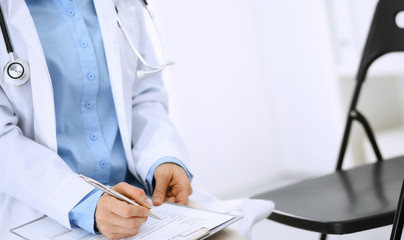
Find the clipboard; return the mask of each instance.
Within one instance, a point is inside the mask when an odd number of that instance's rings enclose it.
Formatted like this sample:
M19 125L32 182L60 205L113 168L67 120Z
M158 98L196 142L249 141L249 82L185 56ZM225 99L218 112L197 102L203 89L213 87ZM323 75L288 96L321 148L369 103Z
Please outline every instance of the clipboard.
M148 239L149 235L156 238L157 231L152 229L158 229L162 231L163 237L157 237L157 239L182 240L202 240L209 237L242 218L242 217L205 210L193 208L181 205L169 203L164 203L162 206L153 208L164 218L161 223L156 220L151 218L146 222L150 225L156 224L150 227L144 224L145 228L139 230L138 234L127 239L132 240L141 239ZM61 238L66 239L83 239L81 240L92 239L103 240L108 238L101 235L95 236L78 227L71 230L64 227L47 216L42 217L34 220L12 229L10 231L23 239L35 240L40 239L44 239L48 240ZM197 221L200 216L207 218L211 217L220 219L217 221L212 221L212 224L205 226L201 222L197 227L189 226L183 226L175 221L179 219L185 222ZM169 213L175 211L184 215L177 215ZM177 228L170 226L174 223ZM164 231L171 231L169 234Z
M242 216L234 216L234 218L225 223L222 224L218 226L213 229L210 230L208 234L197 239L201 240L205 239L211 236L228 226L236 222L241 219L242 219Z
M198 229L187 231L189 232L184 232L178 235L183 235L181 239L177 234L178 238L176 239L174 235L173 239L168 239L170 240L175 240L179 239L184 240L202 240L210 237L221 230L243 218L242 216L228 214L224 213L220 213L204 209L186 206L180 204L169 202L165 202L165 204L168 204L176 206L181 207L199 210L206 212L211 212L211 213L227 215L232 216L233 218L216 226L216 227L209 229L205 227L202 227Z
M210 237L221 230L242 218L241 216L234 216L234 218L212 229L209 229L205 227L202 227L198 229L189 231L190 232L184 232L168 239L169 240L180 240L178 239L185 240L201 240L206 239Z

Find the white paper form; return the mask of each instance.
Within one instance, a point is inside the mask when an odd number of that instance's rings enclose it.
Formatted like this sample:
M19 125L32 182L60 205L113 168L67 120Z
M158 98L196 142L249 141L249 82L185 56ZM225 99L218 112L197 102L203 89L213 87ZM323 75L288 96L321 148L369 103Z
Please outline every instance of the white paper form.
M141 227L135 237L125 238L128 240L157 240L168 239L172 240L197 239L205 235L208 231L228 222L234 220L235 216L186 207L174 204L165 203L160 206L152 208L154 213L162 219L158 220L150 217ZM12 230L14 233L27 239L36 240L70 240L74 239L91 240L103 240L108 239L101 235L92 235L83 230L78 228L70 230L49 218L45 217Z
M22 226L12 231L24 239L37 240L43 240L52 239L59 240L82 239L93 240L104 239L108 239L100 235L93 235L79 228L73 229L71 230L66 228L62 225L52 219L47 217L44 217Z

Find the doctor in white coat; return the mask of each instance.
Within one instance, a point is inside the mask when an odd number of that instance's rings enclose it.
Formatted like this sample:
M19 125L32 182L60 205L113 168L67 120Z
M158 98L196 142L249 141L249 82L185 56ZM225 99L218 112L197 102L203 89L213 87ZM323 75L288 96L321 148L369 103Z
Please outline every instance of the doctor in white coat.
M72 226L69 220L69 211L94 189L73 171L58 154L54 95L49 71L39 36L29 10L24 0L0 0L1 7L14 49L14 55L29 62L30 77L28 82L20 86L16 86L6 83L4 76L0 76L0 239L12 239L9 229L46 214L68 228ZM114 103L118 124L128 168L135 178L145 185L148 172L156 160L168 156L178 159L191 171L187 154L182 143L167 114L167 98L160 74L151 74L141 78L136 77L136 70L142 67L117 23L117 14L115 7L119 10L120 19L125 22L129 37L133 38L137 48L147 57L152 51L151 42L145 37L141 15L142 6L140 1L126 0L93 0L102 36ZM177 193L169 190L179 188L185 200L192 191L188 177L184 170L176 164L171 164L156 178L156 185L161 185L159 196L174 201ZM10 60L3 38L0 38L0 66L5 66ZM139 201L144 200L144 193L138 192L127 186L120 186L119 191L135 191L134 197ZM116 238L126 235L109 235ZM134 215L141 214L132 209Z

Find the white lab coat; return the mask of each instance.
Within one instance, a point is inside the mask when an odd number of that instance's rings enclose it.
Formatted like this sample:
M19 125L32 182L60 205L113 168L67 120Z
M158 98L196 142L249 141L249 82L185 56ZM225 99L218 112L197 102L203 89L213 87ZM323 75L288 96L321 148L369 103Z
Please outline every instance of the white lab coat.
M31 71L31 80L21 87L9 86L0 75L0 239L12 238L8 230L31 219L45 214L69 228L68 213L81 199L93 189L90 185L79 178L57 154L55 110L52 84L39 38L33 21L24 0L0 0L1 5L15 52L18 57L28 60ZM156 74L140 79L136 79L137 58L131 50L118 25L113 0L94 0L103 39L113 95L118 121L129 169L139 180L144 181L149 170L154 161L165 156L177 157L190 169L187 154L179 137L167 115L167 98L160 75ZM151 52L151 42L147 39L142 19L140 1L126 0L115 0L120 16L130 36L147 57ZM10 59L5 48L3 37L0 37L0 66L5 66Z

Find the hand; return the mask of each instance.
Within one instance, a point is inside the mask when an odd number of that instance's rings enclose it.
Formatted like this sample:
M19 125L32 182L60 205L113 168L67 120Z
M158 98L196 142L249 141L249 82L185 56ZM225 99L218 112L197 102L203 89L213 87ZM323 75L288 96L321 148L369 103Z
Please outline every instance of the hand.
M178 165L174 163L164 163L157 167L155 171L154 176L156 183L155 189L153 195L153 204L157 206L161 205L164 200L185 205L189 204L188 203L188 198L192 193L192 189L190 181L187 174L183 168Z
M136 235L140 227L147 219L149 214L149 210L152 206L147 200L146 196L143 190L132 186L126 183L120 183L111 188L114 190L133 200L142 206L136 206L125 202L105 193L99 198L95 213L95 223L99 232L111 239L117 239Z

